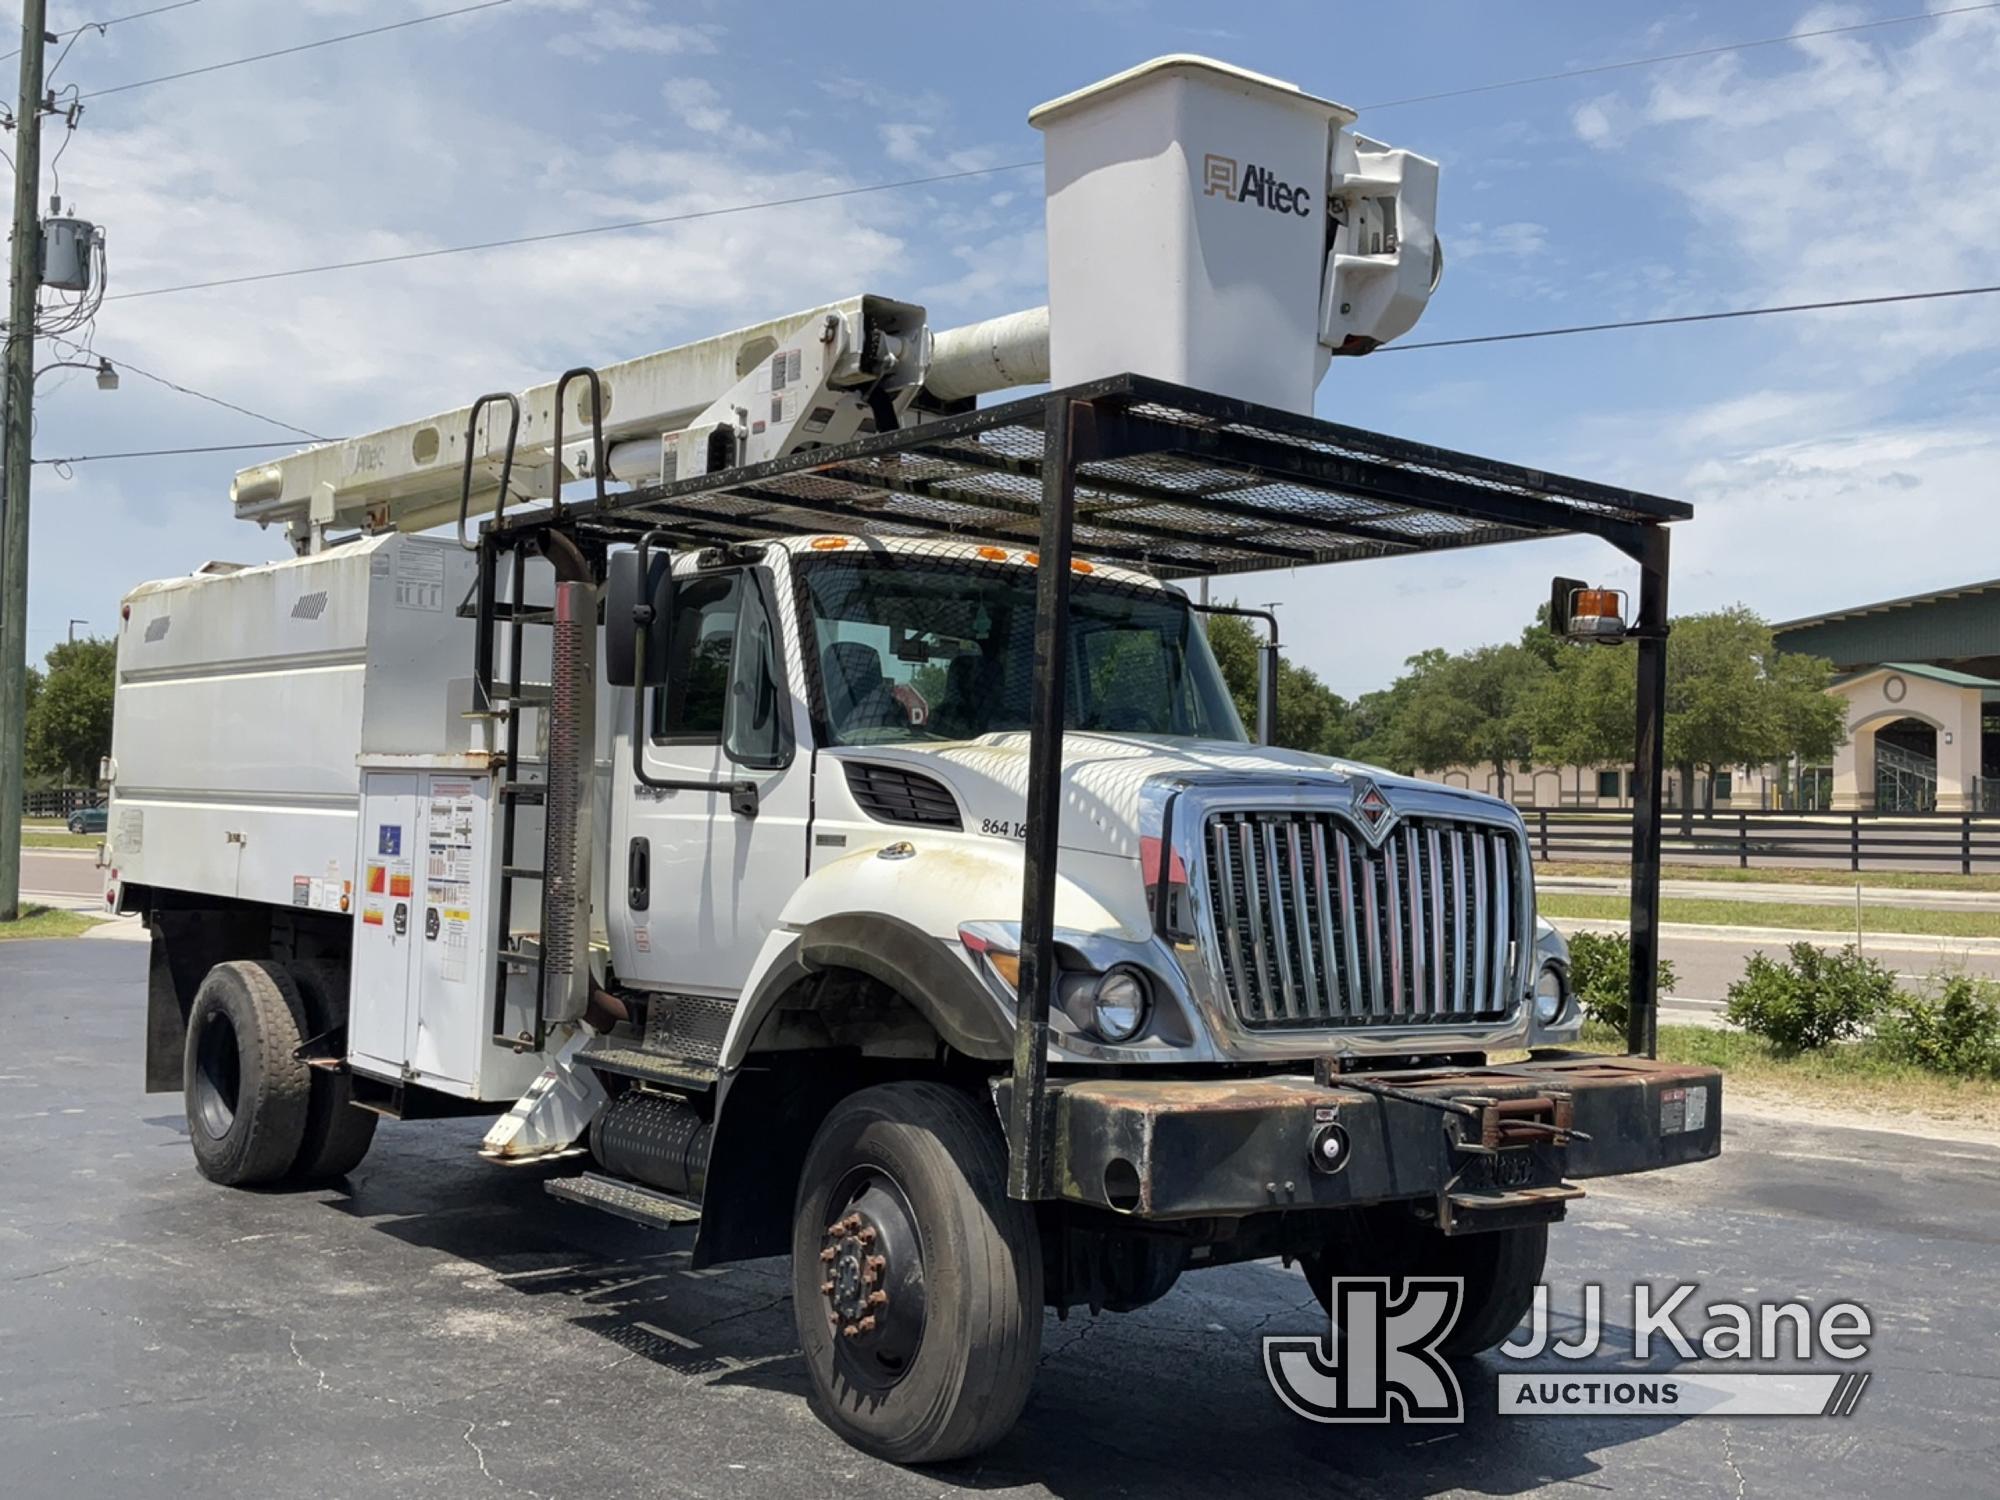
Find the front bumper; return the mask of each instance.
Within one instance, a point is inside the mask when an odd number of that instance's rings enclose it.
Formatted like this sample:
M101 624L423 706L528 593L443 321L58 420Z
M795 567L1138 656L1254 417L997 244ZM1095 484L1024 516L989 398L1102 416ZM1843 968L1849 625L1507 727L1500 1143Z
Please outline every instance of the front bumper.
M1239 1080L1148 1080L1134 1077L1049 1080L1049 1151L1038 1196L1106 1209L1135 1219L1168 1221L1292 1210L1337 1209L1395 1200L1434 1199L1441 1228L1457 1233L1560 1217L1570 1180L1636 1173L1715 1157L1720 1149L1722 1080L1718 1070L1630 1057L1567 1057L1505 1066L1349 1077L1292 1075ZM1330 1132L1341 1145L1337 1170L1325 1170L1313 1157Z

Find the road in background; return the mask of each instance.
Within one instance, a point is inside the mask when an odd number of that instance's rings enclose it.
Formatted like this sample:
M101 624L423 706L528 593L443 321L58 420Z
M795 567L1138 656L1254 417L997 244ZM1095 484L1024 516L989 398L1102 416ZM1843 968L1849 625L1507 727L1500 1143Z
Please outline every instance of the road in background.
M21 885L24 892L101 897L105 886L104 872L97 866L95 850L47 850L23 849L21 855Z
M2000 1150L1837 1128L1731 1121L1719 1162L1593 1187L1555 1237L1549 1272L1559 1327L1571 1332L1584 1282L1605 1286L1607 1323L1629 1341L1629 1289L1638 1277L1699 1280L1704 1301L1761 1295L1860 1300L1879 1320L1866 1397L1851 1419L1497 1418L1493 1359L1465 1368L1469 1422L1455 1427L1314 1427L1283 1409L1261 1373L1260 1335L1326 1330L1298 1274L1267 1262L1194 1274L1163 1302L1134 1315L1047 1321L1041 1378L1018 1430L979 1462L914 1472L884 1466L841 1444L810 1415L781 1261L692 1272L686 1231L662 1236L546 1198L550 1165L495 1168L473 1155L483 1121L385 1125L369 1158L343 1186L300 1193L228 1192L198 1178L186 1146L180 1097L139 1093L145 951L134 944L13 943L0 970L0 1176L9 1186L0 1257L0 1463L9 1493L126 1500L208 1493L322 1500L328 1495L519 1496L928 1497L946 1494L1101 1497L1509 1496L1584 1490L1670 1500L1738 1500L1746 1494L1961 1496L1987 1486L1993 1456L1991 1351L2000 1337Z

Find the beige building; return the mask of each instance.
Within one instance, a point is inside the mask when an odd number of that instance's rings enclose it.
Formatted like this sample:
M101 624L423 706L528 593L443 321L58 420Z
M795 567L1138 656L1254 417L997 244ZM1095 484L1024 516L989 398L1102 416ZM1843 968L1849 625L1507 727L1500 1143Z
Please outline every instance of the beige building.
M1687 790L1670 768L1664 790L1668 807L1693 806L1721 811L1785 807L1896 811L1989 811L2000 807L2000 579L1829 612L1773 626L1780 650L1823 656L1839 673L1829 690L1848 704L1848 739L1826 766L1796 768L1796 776L1775 767L1736 767L1710 780L1703 772ZM1456 766L1422 774L1430 779L1492 793L1523 807L1624 808L1631 806L1631 771L1625 767L1558 767L1515 764L1501 778L1491 766Z

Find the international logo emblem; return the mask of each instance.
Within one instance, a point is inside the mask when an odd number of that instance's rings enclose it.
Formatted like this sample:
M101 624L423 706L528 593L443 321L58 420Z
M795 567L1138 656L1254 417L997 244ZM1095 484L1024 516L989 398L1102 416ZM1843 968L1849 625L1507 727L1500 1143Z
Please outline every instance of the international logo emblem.
M1363 776L1354 778L1353 784L1351 808L1354 819L1372 845L1379 845L1395 817L1395 810L1387 797L1370 777Z

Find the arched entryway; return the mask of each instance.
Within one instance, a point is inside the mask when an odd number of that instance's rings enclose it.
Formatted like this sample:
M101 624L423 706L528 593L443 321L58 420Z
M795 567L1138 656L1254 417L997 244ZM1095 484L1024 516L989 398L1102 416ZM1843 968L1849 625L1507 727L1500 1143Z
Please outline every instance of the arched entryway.
M1935 810L1937 803L1938 781L1938 727L1926 720L1907 716L1875 726L1875 808L1884 812L1918 812Z

